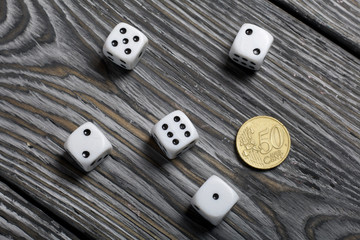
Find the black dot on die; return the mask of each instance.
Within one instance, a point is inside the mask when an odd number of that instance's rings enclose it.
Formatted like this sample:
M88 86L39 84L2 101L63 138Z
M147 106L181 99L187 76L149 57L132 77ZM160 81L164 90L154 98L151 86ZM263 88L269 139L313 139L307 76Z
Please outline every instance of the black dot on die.
M184 124L180 124L180 129L185 129L186 127L186 125Z
M179 122L180 121L180 117L179 116L175 116L174 119L175 122Z
M84 158L88 158L90 155L91 154L87 151L83 151L82 154L82 155Z
M114 40L111 42L112 46L116 47L118 45L118 41Z
M120 31L120 33L125 34L126 32L126 28L121 28Z
M167 135L169 138L173 137L173 133L172 132L168 132Z
M85 129L83 132L83 133L85 136L89 136L91 134L91 130L89 129Z
M219 199L219 195L216 193L214 193L212 197L213 197L214 200L218 200Z
M175 139L172 141L174 145L178 145L179 144L179 140L177 139Z
M125 54L127 54L127 55L131 53L131 49L129 48L128 48L124 50Z
M253 52L255 55L259 55L260 53L260 49L257 48L253 50Z
M130 41L126 38L125 38L122 40L123 44L126 44Z
M244 32L248 35L250 35L254 32L253 31L252 29L248 29Z
M133 39L134 42L138 42L139 41L139 37L138 36L134 36Z
M185 137L190 137L190 135L191 135L189 131L187 131L184 133Z
M163 124L162 127L163 130L167 130L168 129L168 125L167 124Z

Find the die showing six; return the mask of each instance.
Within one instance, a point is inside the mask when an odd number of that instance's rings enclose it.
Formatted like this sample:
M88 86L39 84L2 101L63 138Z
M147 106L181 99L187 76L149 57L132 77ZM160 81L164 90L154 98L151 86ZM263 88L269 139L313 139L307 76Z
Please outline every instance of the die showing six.
M182 112L177 110L162 118L159 122L155 124L151 130L152 135L162 150L169 159L173 159L190 148L195 145L199 138L199 135L195 127L187 116Z

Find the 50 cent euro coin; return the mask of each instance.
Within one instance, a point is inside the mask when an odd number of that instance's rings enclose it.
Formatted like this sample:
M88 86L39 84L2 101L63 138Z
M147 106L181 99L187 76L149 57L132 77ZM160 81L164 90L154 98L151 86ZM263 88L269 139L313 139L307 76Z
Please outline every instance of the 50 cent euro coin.
M236 137L236 144L237 150L241 158L249 165L258 169L268 169L276 167L285 160L289 153L291 144L289 132L281 122L274 118L267 116L257 116L246 121L240 128Z

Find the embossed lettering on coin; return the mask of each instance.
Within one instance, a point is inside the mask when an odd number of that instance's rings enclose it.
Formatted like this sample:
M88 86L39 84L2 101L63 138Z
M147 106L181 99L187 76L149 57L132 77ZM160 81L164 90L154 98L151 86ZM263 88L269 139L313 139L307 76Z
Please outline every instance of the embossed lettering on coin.
M277 166L285 160L290 150L290 136L285 126L277 120L268 116L259 116L248 120L241 127L238 132L236 139L236 146L239 154L244 161L251 166L260 169L269 169Z

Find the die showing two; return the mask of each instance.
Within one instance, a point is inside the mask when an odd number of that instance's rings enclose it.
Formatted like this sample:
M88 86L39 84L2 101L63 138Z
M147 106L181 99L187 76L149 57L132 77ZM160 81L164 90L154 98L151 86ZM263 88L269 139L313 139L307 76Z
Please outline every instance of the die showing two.
M259 70L263 63L264 59L270 48L272 44L274 38L270 33L263 29L255 25L246 23L245 22L240 29L232 45L229 53L229 57L235 62L249 69L254 70Z
M75 161L84 171L89 172L102 162L111 151L112 149L112 145L102 132L91 122L87 122L76 129L67 139L64 145L65 149Z

